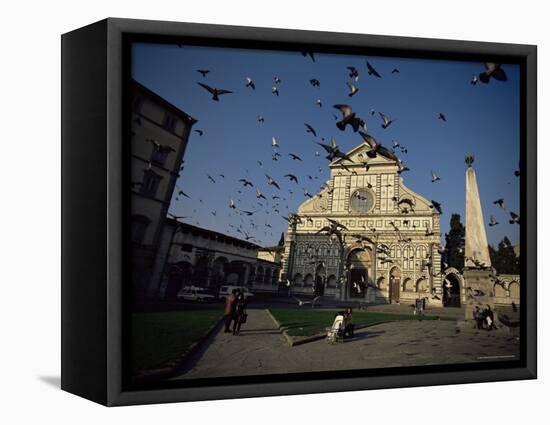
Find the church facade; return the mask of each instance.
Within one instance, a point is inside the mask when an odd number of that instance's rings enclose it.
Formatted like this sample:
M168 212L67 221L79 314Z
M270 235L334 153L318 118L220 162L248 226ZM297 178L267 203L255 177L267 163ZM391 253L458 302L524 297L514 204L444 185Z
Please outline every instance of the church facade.
M443 294L442 287L440 243L440 215L430 201L405 186L399 162L380 154L373 158L367 157L370 147L363 142L347 153L353 162L342 159L338 159L330 163L330 178L319 193L302 203L289 222L284 256L282 260L282 278L289 286L292 294L314 294L334 297L341 300L353 300L365 302L386 302L393 303L425 298L434 304L440 304ZM329 236L326 227L337 222L342 237Z

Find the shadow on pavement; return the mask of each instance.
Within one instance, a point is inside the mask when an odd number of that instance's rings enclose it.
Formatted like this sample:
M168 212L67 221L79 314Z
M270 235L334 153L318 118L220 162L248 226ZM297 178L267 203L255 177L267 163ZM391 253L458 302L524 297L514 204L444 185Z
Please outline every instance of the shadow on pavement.
M374 331L370 332L366 331L356 331L354 335L354 337L348 337L344 338L344 343L347 342L351 342L355 341L368 339L375 338L383 334L387 332L383 331Z

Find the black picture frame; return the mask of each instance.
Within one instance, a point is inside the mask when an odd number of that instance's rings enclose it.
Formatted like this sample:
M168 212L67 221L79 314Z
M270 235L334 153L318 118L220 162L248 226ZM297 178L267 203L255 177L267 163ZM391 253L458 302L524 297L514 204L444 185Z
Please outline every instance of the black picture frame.
M62 389L107 406L342 391L528 379L537 377L537 271L537 187L537 47L525 45L259 28L110 18L62 35ZM466 369L443 366L423 368L376 371L364 376L342 372L306 374L279 379L259 379L214 381L206 385L133 387L124 380L125 300L123 291L125 255L124 242L126 238L124 184L127 167L125 141L127 134L124 123L128 52L128 41L141 40L165 42L192 39L197 44L284 50L354 53L368 51L370 55L471 60L518 63L521 70L521 263L522 335L520 363L479 364Z

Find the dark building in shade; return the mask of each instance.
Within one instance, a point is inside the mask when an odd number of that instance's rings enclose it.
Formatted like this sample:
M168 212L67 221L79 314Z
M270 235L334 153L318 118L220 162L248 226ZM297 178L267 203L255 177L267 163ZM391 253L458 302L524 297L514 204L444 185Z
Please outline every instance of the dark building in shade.
M252 292L276 292L279 284L280 262L280 254L276 253L285 247L263 248L255 244L221 233L177 221L167 217L160 239L158 253L149 291L158 299L175 300L179 290L185 286L198 286L210 288L216 294L221 285L247 286Z
M164 221L172 198L191 129L196 120L158 95L136 81L132 79L130 92L131 96L131 217L131 276L135 299L143 299L150 284L153 266L156 257Z

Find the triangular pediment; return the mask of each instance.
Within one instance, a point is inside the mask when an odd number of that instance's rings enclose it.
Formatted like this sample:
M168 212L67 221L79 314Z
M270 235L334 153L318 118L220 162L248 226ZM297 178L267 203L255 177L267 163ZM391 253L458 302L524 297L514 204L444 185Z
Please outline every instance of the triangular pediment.
M339 158L330 163L330 167L340 166L342 164L348 167L353 166L362 166L367 160L370 166L377 165L393 165L397 163L393 160L388 158L380 154L374 158L370 158L366 155L371 149L367 143L363 142L352 149L346 153L348 157L350 157L353 162L351 163L347 160Z

